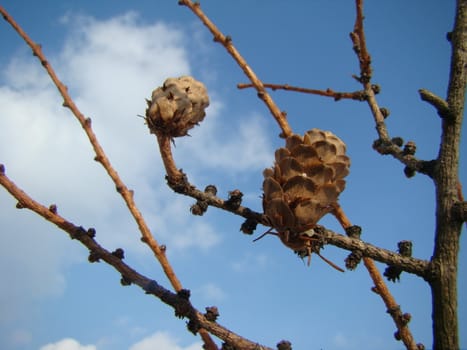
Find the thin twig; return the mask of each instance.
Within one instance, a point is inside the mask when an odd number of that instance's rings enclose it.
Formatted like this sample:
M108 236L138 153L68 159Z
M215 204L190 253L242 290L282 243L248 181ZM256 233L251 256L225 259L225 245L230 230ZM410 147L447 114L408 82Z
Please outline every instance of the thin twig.
M43 53L40 45L35 43L12 17L8 13L4 8L0 6L0 12L4 18L24 40L33 51L33 55L37 57L64 99L63 106L69 108L84 130L93 148L96 155L95 160L101 163L114 183L118 192L121 194L130 212L134 218L142 235L142 239L150 248L160 263L167 277L176 291L181 290L182 286L168 260L163 249L160 246L152 234L140 211L139 211L133 198L133 192L129 190L111 164L99 142L91 126L91 119L84 116L78 108L69 94L67 88L59 79L51 65Z
M408 327L408 322L410 318L409 314L403 314L399 306L390 292L384 280L372 259L368 257L363 257L364 264L375 286L374 290L382 299L398 330L395 336L397 340L402 340L408 350L420 350L414 339ZM345 230L349 229L352 225L350 221L340 206L336 205L333 213L341 225Z
M213 35L215 41L220 43L234 59L256 89L259 97L266 105L278 124L282 131L282 136L285 138L293 134L286 117L285 113L280 110L266 90L261 80L257 76L238 51L233 44L230 36L225 36L209 18L203 12L199 3L195 3L189 0L180 0L178 4L187 6L202 22L210 31Z
M330 97L337 101L344 99L350 99L360 101L365 101L366 99L365 93L363 91L347 92L337 92L329 88L325 90L314 89L292 86L288 84L275 84L265 83L262 85L266 88L269 88L273 90L281 90L297 92L322 96L326 97ZM253 84L241 83L236 85L238 89L242 89L254 87Z
M356 18L354 28L350 35L353 44L353 48L359 61L360 69L360 76L356 79L362 84L366 98L367 103L372 113L379 138L373 145L375 150L384 155L391 155L405 165L406 165L405 172L408 177L412 176L417 172L427 175L432 178L436 162L433 160L427 161L417 159L412 152L406 152L406 149L402 149L399 144L390 138L385 121L385 116L378 104L374 87L371 81L372 76L371 57L367 48L363 23L364 18L363 11L363 0L356 0Z

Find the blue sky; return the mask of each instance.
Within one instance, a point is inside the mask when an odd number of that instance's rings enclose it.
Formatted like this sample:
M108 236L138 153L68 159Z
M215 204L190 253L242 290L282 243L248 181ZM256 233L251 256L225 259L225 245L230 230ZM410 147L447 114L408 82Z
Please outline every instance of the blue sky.
M178 6L176 1L101 1L97 2L8 0L1 3L43 49L83 113L92 118L95 132L125 182L135 190L136 201L159 241L167 245L169 257L185 288L191 289L195 307L218 306L222 324L251 339L272 347L283 338L291 341L296 349L402 349L402 344L393 340L394 326L381 301L370 289L372 284L362 265L354 272L337 273L314 255L310 268L271 235L255 243L238 231L243 220L211 207L203 217L192 217L188 210L193 201L167 190L155 140L137 114L144 114L146 97L168 77L190 74L207 85L211 101L205 121L191 132L192 137L176 140L175 159L199 189L214 183L221 197L237 187L245 193L244 204L261 211L262 169L272 165L274 150L282 145L278 128L253 90L236 90L236 83L247 82L241 71L188 9ZM4 191L0 191L0 276L0 349L78 350L143 349L192 350L201 348L200 340L186 331L184 322L173 317L172 310L133 287L120 287L119 275L103 264L88 264L86 250L50 224L31 213L14 209L15 201ZM96 228L98 241L109 249L125 248L127 262L168 287L164 275L149 251L142 245L135 225L109 179L94 161L92 151L76 120L61 106L62 100L29 50L5 22L0 28L0 162L6 166L8 176L43 204L57 203L60 213L76 224ZM434 227L434 191L432 182L421 174L407 180L400 163L371 149L376 134L368 106L362 103L275 91L272 95L282 110L286 110L293 130L299 134L315 127L331 131L345 141L353 166L340 202L353 223L363 226L363 240L394 250L399 240L413 240L415 257L431 258ZM352 1L250 2L205 0L201 6L224 33L231 35L235 44L262 81L345 91L361 89L351 76L359 71L348 34L353 28L355 12ZM433 108L419 100L417 90L423 87L445 97L451 49L444 35L453 27L454 1L399 1L366 3L367 42L373 58L374 81L383 87L377 101L392 112L387 122L390 135L415 141L421 159L436 158L441 124ZM416 341L431 347L431 300L428 285L416 277L404 273L400 282L389 286L403 310L412 314L411 328ZM465 237L462 241L459 275L459 306L461 345L466 347L467 325ZM329 246L322 253L341 266L347 253ZM460 180L467 184L465 154L461 152ZM342 232L332 216L321 220L327 227ZM258 226L256 236L266 230Z

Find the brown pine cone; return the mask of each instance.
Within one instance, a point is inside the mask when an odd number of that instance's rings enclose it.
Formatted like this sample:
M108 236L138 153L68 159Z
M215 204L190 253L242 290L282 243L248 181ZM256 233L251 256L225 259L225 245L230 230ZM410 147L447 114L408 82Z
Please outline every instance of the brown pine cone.
M168 78L164 83L162 87L159 87L153 91L151 101L147 100L148 106L146 113L146 121L151 133L161 133L171 137L187 136L189 130L203 120L205 116L205 109L209 104L209 98L205 86L200 82L189 76L183 76L178 78Z
M285 148L279 148L275 153L275 162L273 167L264 170L263 195L263 210L273 228L280 232L287 232L291 234L300 234L315 227L319 220L333 209L333 204L337 202L339 194L344 190L345 184L344 178L349 174L350 159L345 155L346 147L343 141L330 132L317 129L313 129L306 132L304 136L294 135L287 138Z

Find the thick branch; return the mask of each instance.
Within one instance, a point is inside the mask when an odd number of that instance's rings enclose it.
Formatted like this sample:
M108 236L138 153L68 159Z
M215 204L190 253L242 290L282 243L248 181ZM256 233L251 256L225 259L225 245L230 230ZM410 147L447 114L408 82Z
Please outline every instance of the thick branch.
M457 0L454 31L449 35L452 47L450 74L446 101L450 112L449 118L442 118L442 134L437 166L434 178L436 189L436 221L435 244L432 262L439 272L436 277L429 282L432 290L433 310L433 328L434 340L433 349L459 349L457 288L458 258L462 222L454 213L460 198L458 174L460 147L461 128L463 119L467 78L467 0Z
M225 36L207 16L202 11L199 3L195 3L189 0L179 0L179 4L186 6L197 16L213 35L215 41L220 43L234 59L249 79L257 91L259 98L264 102L282 130L282 136L285 138L291 135L292 131L284 113L280 110L266 90L261 80L257 76L238 51L233 44L230 36Z
M152 294L171 307L175 310L175 315L179 317L188 317L192 326L191 330L197 331L202 328L226 342L240 349L257 349L272 350L272 349L259 345L232 332L226 328L215 322L208 321L205 316L194 308L188 299L187 291L181 289L176 293L171 292L160 285L156 282L139 273L123 262L122 257L108 251L98 244L94 238L95 231L93 229L85 230L83 227L75 225L58 214L56 209L47 208L34 200L11 181L5 174L4 165L0 165L0 183L12 196L18 200L17 208L26 208L31 210L68 233L71 238L79 241L90 250L90 254L89 259L91 262L104 261L116 269L122 275L122 284L127 285L131 283L139 286L148 294Z

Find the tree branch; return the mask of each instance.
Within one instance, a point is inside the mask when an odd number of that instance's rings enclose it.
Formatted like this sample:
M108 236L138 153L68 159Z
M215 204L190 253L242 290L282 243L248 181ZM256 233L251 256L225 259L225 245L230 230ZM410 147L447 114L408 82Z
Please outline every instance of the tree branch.
M115 268L122 276L121 281L122 285L128 285L132 283L139 286L148 294L153 295L175 310L175 315L182 318L186 317L190 321L188 325L190 330L195 333L203 328L224 341L240 349L249 349L254 350L258 349L271 350L270 348L259 345L230 331L216 322L207 320L205 316L193 307L189 299L189 291L181 289L174 293L166 289L153 280L139 273L123 262L123 251L117 254L116 252L110 252L98 244L94 238L96 230L92 229L85 230L82 226L77 226L58 214L56 208L48 208L37 202L33 199L10 180L5 174L5 169L3 165L0 165L0 183L12 196L18 200L17 208L26 208L31 210L69 234L71 239L76 239L89 249L89 261L94 262L103 261ZM212 349L213 343L209 343ZM206 337L206 332L202 334Z
M286 114L280 110L266 90L261 80L257 76L238 51L233 44L231 36L225 36L207 16L202 11L199 3L195 3L190 0L179 0L178 4L188 7L202 22L214 36L214 40L222 45L233 58L249 79L257 91L258 96L266 105L270 112L277 122L282 131L281 135L285 138L293 134L286 118Z
M291 86L287 84L270 84L266 83L262 85L266 88L269 88L273 90L283 90L317 95L326 97L330 97L337 101L344 99L350 99L360 101L366 101L366 96L364 91L347 92L337 92L329 88L325 90L321 90L305 88L301 87ZM254 87L253 84L240 83L242 84L237 84L237 89L242 89Z
M425 89L420 89L419 92L420 96L422 100L427 102L433 106L434 107L435 107L440 117L445 118L449 118L451 114L450 113L449 107L446 101L440 97L429 91Z
M355 78L363 85L367 103L372 113L379 138L373 143L373 148L381 154L386 155L391 155L405 165L404 173L408 177L412 177L417 172L433 177L433 172L436 165L434 160L426 161L417 159L414 155L416 148L414 143L409 141L402 150L403 141L399 137L391 139L386 126L384 109L380 108L376 99L374 86L371 82L372 74L371 57L367 49L363 23L364 18L363 11L363 0L357 0L356 3L357 14L353 32L350 33L350 37L353 43L353 48L359 61L360 69L360 76Z

